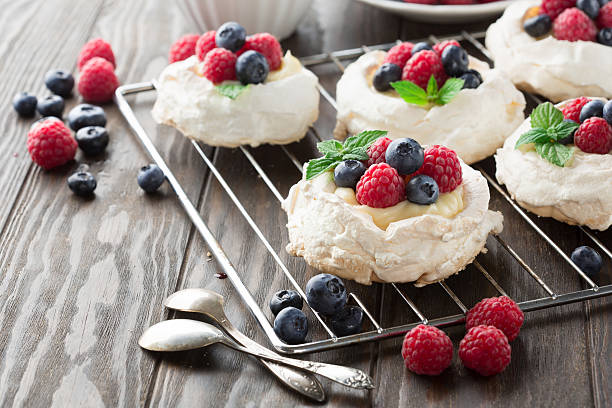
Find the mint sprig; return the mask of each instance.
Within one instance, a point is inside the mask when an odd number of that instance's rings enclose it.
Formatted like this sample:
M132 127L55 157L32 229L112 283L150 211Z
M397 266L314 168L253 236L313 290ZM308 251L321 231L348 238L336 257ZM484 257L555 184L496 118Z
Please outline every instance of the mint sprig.
M520 136L514 148L527 144L534 144L536 152L543 158L556 166L563 167L572 159L574 149L558 142L569 136L579 127L579 124L571 121L564 121L564 117L562 111L558 109L549 101L535 108L531 116L531 129Z
M231 99L234 100L248 88L248 85L231 83L227 84L218 85L215 87L218 93Z
M367 150L371 144L379 138L387 135L387 131L373 130L369 130L348 138L343 143L336 140L326 140L318 143L317 148L324 156L320 158L310 160L307 165L306 172L306 180L309 180L321 174L334 168L341 162L345 160L369 160Z
M393 82L390 84L407 103L423 106L432 105L444 105L452 101L462 89L465 81L459 78L449 78L440 89L434 76L432 75L428 82L426 90L412 82L404 80Z

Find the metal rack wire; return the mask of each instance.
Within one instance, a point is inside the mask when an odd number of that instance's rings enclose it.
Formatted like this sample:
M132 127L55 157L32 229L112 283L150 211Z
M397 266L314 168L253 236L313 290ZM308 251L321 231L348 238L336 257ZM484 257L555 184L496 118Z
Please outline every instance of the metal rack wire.
M327 338L298 345L286 345L276 335L270 322L243 282L237 269L228 258L223 249L202 219L199 213L135 116L125 96L142 92L156 90L153 82L122 85L116 92L115 101L130 126L151 157L164 172L168 181L194 225L209 247L210 251L266 334L272 344L280 353L293 354L316 352L369 341L377 341L401 335L421 323L443 327L462 324L468 308L444 281L437 283L456 305L461 313L433 319L429 319L400 287L393 283L383 285L383 290L390 286L414 314L418 320L391 327L383 327L355 293L349 293L350 298L363 309L374 330L338 338L318 313L312 312L327 334ZM598 287L529 216L512 199L498 183L480 166L476 166L490 184L512 207L579 275L589 288L567 293L557 293L525 262L518 253L499 236L494 236L497 241L518 263L524 270L546 293L546 297L520 302L519 307L526 312L612 295L612 285ZM295 290L306 300L304 292L288 268L212 162L206 155L200 143L192 140L192 145L273 259ZM340 73L345 71L341 61L354 59L371 49L390 49L396 43L388 43L310 56L300 59L305 66L334 63ZM468 33L464 31L459 34L442 38L431 37L424 39L434 42L453 39L473 46L491 63L490 56L479 40L484 37L484 32ZM272 181L247 148L239 147L243 154L279 202L284 198ZM473 264L499 294L506 295L504 289L476 259ZM579 227L603 253L612 259L612 252L593 234L583 227ZM295 166L298 171L302 172L302 163L284 146L278 146ZM336 102L326 89L319 85L320 94L336 109ZM527 94L536 103L542 102L535 95ZM318 140L322 140L314 128L313 133Z

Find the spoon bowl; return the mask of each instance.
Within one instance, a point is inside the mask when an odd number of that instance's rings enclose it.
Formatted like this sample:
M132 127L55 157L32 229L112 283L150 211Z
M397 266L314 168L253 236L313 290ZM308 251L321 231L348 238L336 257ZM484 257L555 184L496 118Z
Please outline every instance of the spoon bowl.
M190 350L201 348L216 343L225 342L225 336L220 330L209 324L200 321L185 319L174 319L160 322L150 327L143 333L138 342L142 348L152 351L159 351L170 352Z

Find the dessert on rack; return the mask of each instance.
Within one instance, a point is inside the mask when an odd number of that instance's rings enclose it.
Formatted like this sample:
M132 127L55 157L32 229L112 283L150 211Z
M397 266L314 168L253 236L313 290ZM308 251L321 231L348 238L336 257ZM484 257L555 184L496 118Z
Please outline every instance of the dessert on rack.
M164 69L156 84L158 95L152 113L157 122L175 127L186 136L214 146L236 147L240 145L287 144L303 138L308 128L318 117L319 103L318 78L308 70L288 51L284 56L279 42L271 34L263 33L246 36L245 30L237 23L231 22L223 24L217 31L210 31L199 37L185 36L171 48L170 61L177 60Z
M542 95L551 100L557 102L586 95L604 97L612 97L612 79L605 68L612 65L612 4L605 1L544 0L527 0L516 2L509 6L501 18L487 29L486 46L491 53L497 67L510 77L515 84L521 89Z
M423 146L411 138L388 139L386 131L364 131L358 135L347 138L344 143L334 140L327 140L317 145L324 156L306 163L302 180L293 186L283 204L283 209L287 212L289 237L288 252L304 258L308 264L323 271L364 284L379 282L415 282L418 287L442 280L464 269L483 250L488 234L501 232L503 219L502 214L488 210L489 194L487 183L481 174L461 161L453 150L439 145Z
M605 230L612 225L612 189L609 184L612 179L612 103L603 99L582 97L553 105L549 102L539 105L532 114L505 143L495 156L497 165L496 177L500 183L505 184L509 193L524 208L540 216L553 218L572 225L583 225L593 229Z
M367 129L387 129L391 139L410 137L425 145L442 144L452 149L468 164L484 159L492 154L524 119L525 98L506 76L496 69L490 69L486 63L470 56L457 41L446 41L432 46L426 43L402 42L386 52L379 50L368 52L348 66L337 85L338 118L334 136L341 141L348 133L355 134Z

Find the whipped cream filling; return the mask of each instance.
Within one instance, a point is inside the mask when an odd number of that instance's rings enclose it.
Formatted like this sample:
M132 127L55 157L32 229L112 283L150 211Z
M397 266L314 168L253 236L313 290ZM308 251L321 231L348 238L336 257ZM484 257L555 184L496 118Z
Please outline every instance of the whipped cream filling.
M334 134L335 138L343 139L347 133L355 134L368 129L380 129L387 130L391 139L407 137L413 138L422 144L441 144L453 149L468 164L484 159L492 154L524 119L525 98L514 86L499 70L489 68L487 64L474 58L470 57L470 67L479 71L485 81L476 89L464 89L448 104L427 109L419 106L406 103L395 91L379 92L374 89L371 82L373 74L383 61L386 54L384 51L372 51L362 56L355 62L348 66L337 85L338 120Z
M250 85L234 100L220 94L213 83L198 74L200 64L196 56L172 64L165 68L156 84L158 95L152 111L153 118L158 122L175 127L187 137L200 140L209 145L216 146L235 147L241 145L250 145L254 147L264 143L277 144L287 144L303 138L309 126L317 120L319 111L319 93L317 89L318 79L314 74L302 66L297 59L287 52L280 70L271 72L264 84Z
M516 1L508 7L502 17L488 28L486 36L486 46L493 56L496 68L502 71L520 88L527 91L540 94L555 102L586 95L608 97L612 96L612 78L604 67L612 66L612 48L595 42L580 41L574 42L557 40L551 35L539 40L530 36L524 31L522 19L526 11L531 7L540 5L541 0Z

